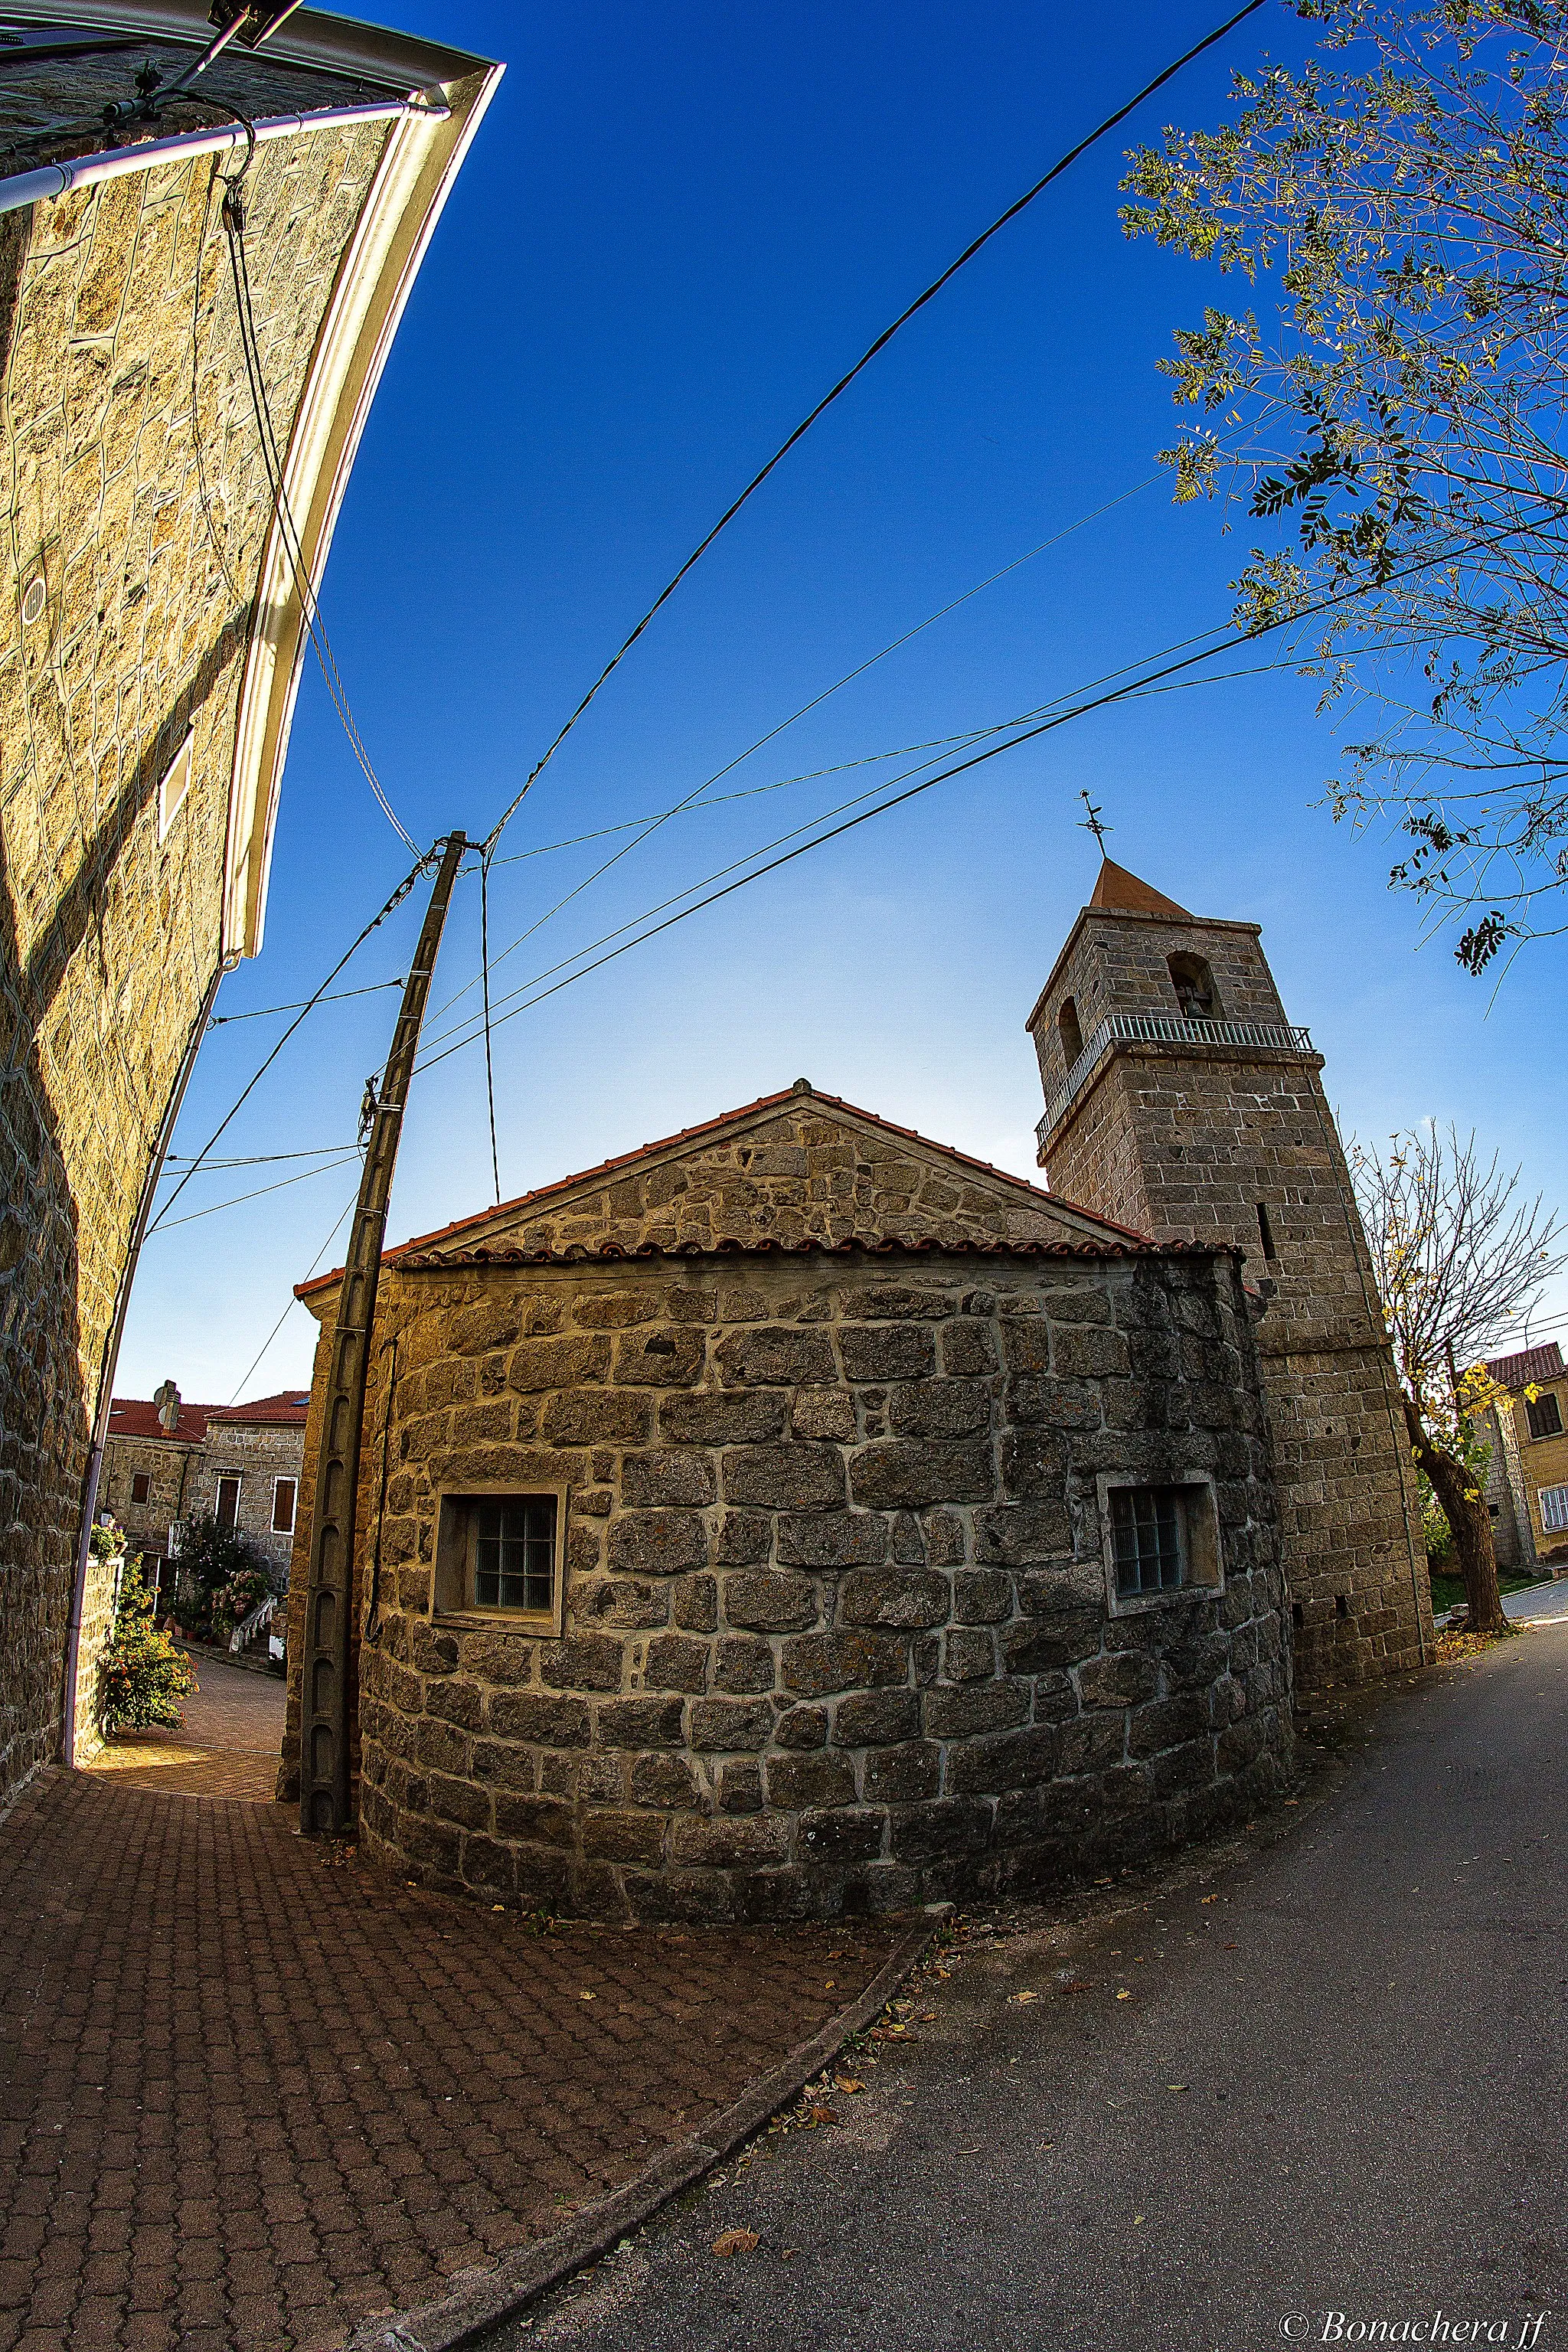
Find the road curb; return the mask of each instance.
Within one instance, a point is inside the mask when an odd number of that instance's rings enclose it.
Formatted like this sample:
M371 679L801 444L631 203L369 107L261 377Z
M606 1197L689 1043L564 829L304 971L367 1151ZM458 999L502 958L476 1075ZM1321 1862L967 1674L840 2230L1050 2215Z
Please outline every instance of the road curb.
M664 2151L631 2182L579 2212L569 2224L485 2269L461 2273L440 2298L393 2315L362 2323L343 2342L343 2352L457 2352L483 2331L516 2313L612 2247L751 2137L833 2060L847 2040L871 2022L918 1961L952 1907L939 1904L919 1917L859 1997L706 2124L702 2132Z

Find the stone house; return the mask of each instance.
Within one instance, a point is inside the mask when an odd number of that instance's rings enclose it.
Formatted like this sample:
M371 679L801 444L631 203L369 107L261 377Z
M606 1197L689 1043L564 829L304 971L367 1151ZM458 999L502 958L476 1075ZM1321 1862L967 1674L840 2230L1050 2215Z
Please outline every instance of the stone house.
M259 950L278 797L312 596L375 387L435 223L500 71L456 50L300 8L256 47L258 10L203 75L200 96L141 112L137 77L167 91L214 37L206 0L16 0L7 7L3 98L8 161L0 170L0 428L10 509L0 601L0 1805L39 1766L95 1738L88 1699L112 1591L88 1555L121 1327L153 1185L221 971ZM244 242L268 402L282 459L275 484L247 365L222 209L233 176L243 175Z
M144 1581L163 1591L173 1585L174 1529L179 1520L209 1514L246 1535L268 1561L279 1586L287 1584L292 1554L302 1462L308 1393L289 1391L230 1408L184 1404L171 1381L151 1401L114 1399L100 1488L100 1503L126 1530L129 1552L142 1554Z
M1555 1340L1488 1361L1487 1370L1509 1396L1491 1416L1494 1440L1488 1490L1500 1566L1534 1567L1539 1561L1559 1570L1568 1562L1568 1372ZM1507 1559L1499 1525L1509 1527L1514 1539Z
M1289 1768L1293 1637L1320 1673L1374 1674L1421 1656L1424 1623L1398 1458L1375 1414L1387 1343L1358 1277L1359 1229L1335 1192L1342 1169L1308 1036L1285 1025L1251 925L1204 924L1109 867L1036 1009L1054 1190L1047 1192L798 1082L793 1088L385 1254L362 1460L355 1579L362 1833L369 1852L430 1882L605 1916L784 1917L1037 1887L1152 1851L1256 1805ZM290 1688L280 1794L295 1793L310 1717L309 1512L339 1274L300 1286L321 1323L290 1614ZM1063 1145L1077 1151L1090 1208L1054 1189Z

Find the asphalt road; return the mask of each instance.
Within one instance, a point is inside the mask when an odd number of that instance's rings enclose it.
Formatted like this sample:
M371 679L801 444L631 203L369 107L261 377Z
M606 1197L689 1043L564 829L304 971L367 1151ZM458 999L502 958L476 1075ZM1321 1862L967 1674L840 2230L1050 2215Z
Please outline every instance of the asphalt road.
M655 2221L589 2278L485 2338L485 2352L752 2352L1015 2351L1246 2352L1287 2342L1489 2342L1568 2352L1568 2209L1564 2197L1568 1745L1568 1623L1558 1622L1389 1697L1308 1800L1225 1853L1194 1857L1168 1883L1099 1895L1097 1914L1029 1914L1015 1930L975 1937L949 1980L918 1989L914 2040L852 2070L868 2087L833 2101L840 2122L766 2140L747 2168ZM756 2251L716 2260L711 2241L736 2225L758 2233Z

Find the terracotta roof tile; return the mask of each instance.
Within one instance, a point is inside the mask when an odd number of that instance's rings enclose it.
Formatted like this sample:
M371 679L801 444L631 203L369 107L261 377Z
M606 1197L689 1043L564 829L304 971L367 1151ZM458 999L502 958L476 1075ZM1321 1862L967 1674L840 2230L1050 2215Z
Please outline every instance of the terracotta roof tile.
M1533 1383L1563 1377L1564 1367L1559 1343L1553 1340L1487 1362L1487 1370L1498 1383L1511 1391L1517 1391Z
M964 1238L951 1243L930 1237L867 1236L834 1243L811 1238L791 1243L770 1237L749 1242L727 1238L710 1244L569 1245L557 1250L482 1245L453 1250L403 1249L396 1259L401 1270L445 1270L479 1265L591 1264L731 1256L765 1257L874 1255L934 1255L1106 1260L1133 1257L1243 1255L1233 1245L1128 1239L1081 1242Z
M948 1145L936 1142L843 1099L799 1085L772 1094L485 1210L410 1239L383 1254L383 1265L404 1264L412 1253L424 1253L455 1234L482 1227L594 1180L618 1175L637 1163L679 1145L707 1137L768 1109L806 1098L845 1112L901 1140L916 1142L962 1166L1008 1185L1040 1205L1085 1220L1108 1234L1148 1246L1148 1237L1067 1199ZM342 1280L342 1266L296 1286L296 1296L305 1298Z
M237 1423L267 1425L290 1425L304 1423L310 1400L310 1390L294 1389L233 1407L207 1408L208 1422L223 1424Z
M115 1398L111 1403L108 1434L111 1437L153 1439L167 1443L199 1444L205 1435L207 1419L219 1408L181 1402L176 1427L173 1433L164 1430L159 1419L159 1408L150 1401Z

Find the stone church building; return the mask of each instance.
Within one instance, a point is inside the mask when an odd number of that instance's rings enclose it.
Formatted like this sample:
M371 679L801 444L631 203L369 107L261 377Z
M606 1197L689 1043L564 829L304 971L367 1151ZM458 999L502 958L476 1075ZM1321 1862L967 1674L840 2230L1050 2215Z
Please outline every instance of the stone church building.
M815 1090L805 1083L386 1253L372 1348L355 1563L361 1830L369 1852L431 1883L604 1917L785 1918L1040 1886L1161 1848L1254 1807L1289 1766L1292 1677L1353 1679L1420 1659L1428 1616L1386 1352L1342 1158L1307 1033L1288 1026L1252 925L1197 920L1108 862L1031 1018L1048 1104L1039 1136L1047 1192ZM338 1275L300 1287L322 1326L291 1596L289 1715L279 1794L297 1791L310 1496Z

